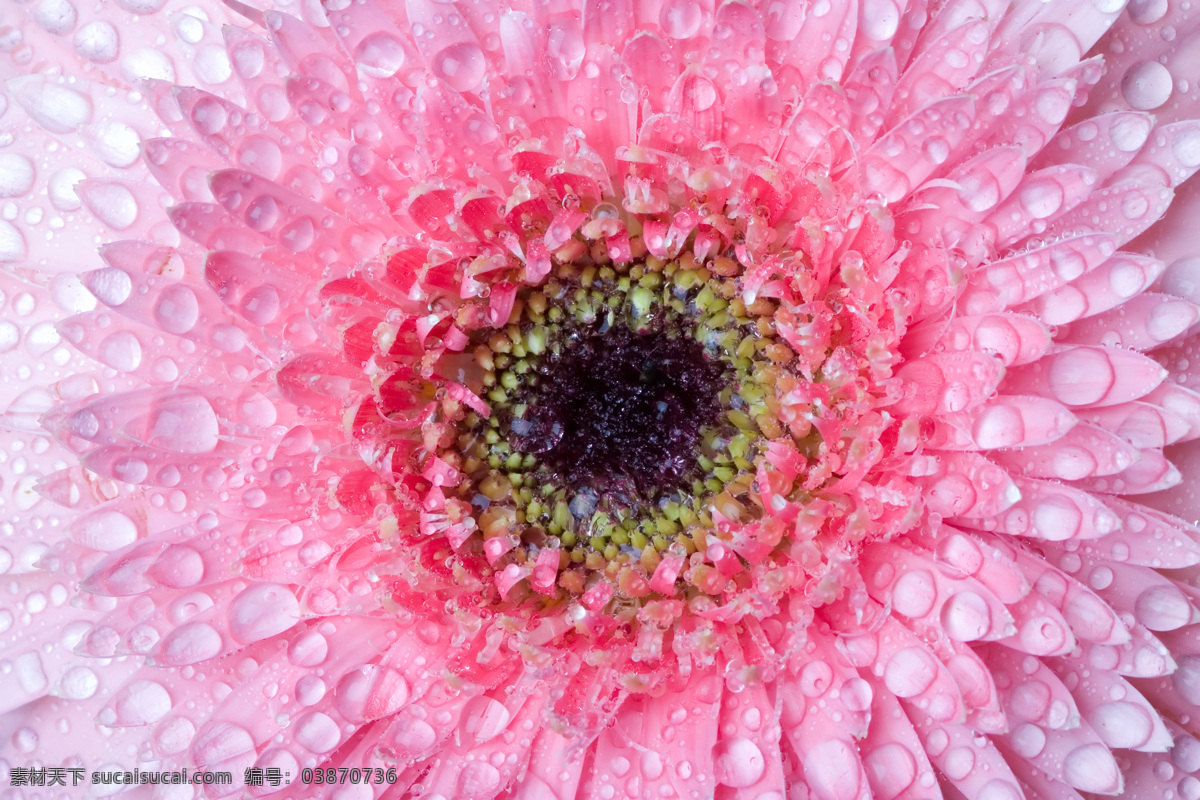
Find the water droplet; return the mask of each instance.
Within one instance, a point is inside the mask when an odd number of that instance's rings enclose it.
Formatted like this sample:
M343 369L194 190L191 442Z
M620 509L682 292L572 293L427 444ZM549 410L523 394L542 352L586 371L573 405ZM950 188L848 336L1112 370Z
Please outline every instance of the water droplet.
M90 98L79 92L53 83L51 79L38 75L30 75L10 79L7 85L14 99L30 116L39 125L52 133L66 134L75 132L92 118L93 108Z
M503 704L491 698L484 696L472 699L464 710L461 726L463 731L470 736L478 743L486 742L498 735L506 728L511 720L511 714Z
M131 227L137 219L139 211L138 204L131 190L122 184L111 181L88 181L78 186L78 191L88 209L102 222L117 232Z
M936 588L932 574L928 571L919 569L904 573L896 582L892 594L893 606L899 613L909 617L921 617L931 611L937 599Z
M199 318L199 305L195 294L190 287L183 284L176 284L165 289L160 295L154 307L155 321L162 330L179 335L186 333L194 327Z
M227 81L232 75L232 65L225 47L215 44L208 44L199 48L192 60L191 65L194 72L200 81L209 85L219 85Z
M119 35L115 27L109 22L102 20L96 20L86 24L77 31L74 38L74 48L80 56L95 63L108 63L116 59L119 52Z
M476 761L466 765L459 774L458 783L459 796L466 800L484 797L490 798L495 795L495 790L500 786L501 778L500 772L490 764Z
M414 755L422 752L432 747L437 741L437 734L434 728L425 721L403 716L395 724L393 736L394 745L402 754Z
M751 740L740 736L720 741L715 749L714 768L714 777L718 783L735 788L745 788L753 785L760 780L766 769L765 758L760 748Z
M337 746L341 738L339 727L331 717L321 712L311 712L295 722L294 737L297 742L312 752L320 754L329 752Z
M455 90L461 92L473 91L482 82L487 66L485 57L481 49L474 42L461 42L444 48L433 57L433 72Z
M142 356L141 345L137 337L127 331L119 331L105 338L99 345L97 356L103 363L119 371L130 372L136 369L140 365Z
M251 586L240 593L230 602L228 614L230 635L237 641L246 644L274 636L294 626L300 617L300 607L295 595L284 586L268 583L262 583Z
M294 666L309 667L318 666L324 662L328 655L328 642L322 634L315 630L310 630L301 633L294 637L289 644L288 651L288 659Z
M57 171L50 178L47 186L49 198L52 204L57 210L67 212L81 208L82 202L76 190L76 185L87 178L86 174L74 167L68 167Z
M163 586L180 588L197 585L204 576L204 562L199 552L190 546L177 544L168 546L158 557L147 571L147 576Z
M78 16L75 7L67 0L40 0L34 11L34 18L39 25L48 32L54 35L63 35L74 29Z
M666 0L660 8L659 17L659 25L663 33L672 39L681 40L690 39L697 35L703 21L703 10L695 0Z
M385 32L376 32L365 36L355 49L354 59L367 75L378 78L387 78L393 76L405 63L405 54L402 44L393 36Z
M932 685L937 676L937 668L931 655L921 647L911 646L897 652L889 659L884 671L884 682L890 691L902 698L914 697Z
M1156 61L1144 61L1130 67L1122 79L1121 90L1124 99L1135 109L1145 111L1157 108L1165 103L1170 96L1173 88L1173 83L1170 73L1166 67Z
M137 680L122 688L116 695L106 710L113 714L112 722L101 720L104 724L124 726L137 726L158 722L171 710L172 702L169 694L161 684L147 680Z
M325 696L327 688L323 680L316 674L307 674L297 680L294 692L296 702L303 706L311 706L321 701Z
M0 197L19 197L25 195L32 187L35 175L33 163L29 159L22 155L14 153L2 153L0 157Z
M0 262L7 263L24 260L27 253L27 246L23 235L17 228L7 221L0 219Z
M197 766L206 766L223 762L244 754L252 753L255 748L254 739L246 729L227 722L209 722L197 735L192 746L192 753Z
M213 658L223 650L223 643L220 633L209 624L202 622L189 622L172 631L163 641L156 656L158 661L167 666L180 666L197 663Z

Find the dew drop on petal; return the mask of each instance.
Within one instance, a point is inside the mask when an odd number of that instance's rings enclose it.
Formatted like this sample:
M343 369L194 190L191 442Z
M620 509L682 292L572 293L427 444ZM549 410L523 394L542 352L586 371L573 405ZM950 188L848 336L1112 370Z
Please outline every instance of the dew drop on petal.
M478 743L482 743L490 740L500 734L508 725L511 720L511 714L503 704L489 697L484 696L476 698L469 702L463 713L461 725L463 731Z
M96 153L106 163L117 168L125 168L133 165L141 156L140 138L137 132L127 124L114 121L110 121L93 127L90 131L90 138Z
M476 761L465 766L459 775L458 784L459 796L467 800L494 796L496 789L500 786L501 774L494 766L485 762Z
M921 693L931 685L937 676L937 669L930 655L922 648L914 646L902 649L891 656L884 670L884 682L888 689L898 696L904 698L913 697Z
M335 748L341 740L340 731L336 722L328 715L318 711L313 711L296 721L294 735L296 742L314 753L321 754L329 752Z
M1169 0L1131 0L1128 6L1129 17L1137 24L1145 26L1152 25L1162 19L1169 9Z
M127 515L114 510L102 509L77 520L71 527L71 534L73 539L83 545L100 551L109 552L114 551L133 543L138 537L138 528L135 522Z
M1030 181L1020 189L1018 197L1023 210L1035 219L1046 219L1058 212L1065 199L1064 190L1058 182L1050 178L1042 178Z
M89 210L102 222L115 231L122 231L132 226L137 219L139 211L137 202L131 190L122 184L109 181L93 181L82 184L79 188L80 193Z
M1011 743L1014 750L1020 755L1026 758L1034 758L1044 750L1047 740L1046 732L1038 725L1026 722L1016 726L1011 735Z
M896 742L892 742L871 749L863 758L863 765L867 768L869 781L876 789L878 796L897 796L910 786L917 778L917 766L916 759L906 747Z
M159 721L171 711L172 701L166 689L158 682L147 680L137 680L123 687L109 704L115 716L114 724L125 726L145 725Z
M193 723L185 717L169 717L157 726L152 742L159 752L164 755L172 755L184 752L191 744L195 736L196 731Z
M681 40L691 39L699 32L703 19L703 11L698 3L693 0L666 0L659 9L659 25L664 34L672 39Z
M937 599L936 585L930 571L918 569L904 573L893 587L893 606L897 612L909 617L920 617L930 612Z
M174 83L176 76L174 65L170 58L163 52L147 47L142 47L127 53L121 60L122 72L131 83L135 83L145 80L159 80Z
M80 700L85 700L93 696L99 687L99 680L96 674L91 668L84 666L77 666L71 668L64 673L59 684L59 694L67 699Z
M6 198L23 196L32 188L35 172L33 163L25 156L15 153L2 153L0 157L0 197Z
M217 721L208 723L201 730L192 743L191 752L197 766L206 766L212 764L217 764L254 751L255 747L254 739L246 729L228 722Z
M304 667L313 667L318 666L324 662L328 655L328 640L319 632L315 630L309 630L296 635L288 645L288 660L292 665Z
M355 49L354 54L355 61L366 74L378 78L387 78L392 76L404 65L405 57L403 46L394 36L385 32L376 32L365 36Z
M126 331L119 331L108 336L100 344L96 356L105 364L121 372L132 372L141 364L142 356L141 343L133 333Z
M414 755L422 752L433 746L437 740L437 734L434 728L425 721L404 716L397 721L394 731L393 740L395 747L403 754Z
M208 623L196 621L186 623L173 631L164 639L156 657L162 663L169 666L180 666L197 663L212 658L222 651L223 643L220 633Z
M483 80L487 65L486 59L481 49L472 42L462 42L445 47L433 57L432 64L434 73L456 91L467 92L474 90Z
M1190 169L1200 166L1200 130L1190 128L1175 134L1172 143L1172 153L1182 166Z
M1173 87L1173 81L1170 73L1165 66L1155 61L1144 61L1130 67L1122 78L1121 85L1122 96L1133 108L1143 111L1153 110L1163 105L1170 97Z
M760 780L766 769L765 758L760 748L751 740L743 737L733 737L719 742L714 755L714 777L718 783L735 788L745 788L754 785Z
M1121 152L1135 152L1143 146L1151 130L1151 120L1142 115L1123 115L1110 126L1109 134L1113 145Z
M1117 791L1121 784L1121 775L1117 764L1108 748L1100 744L1094 743L1081 746L1068 753L1063 760L1063 776L1066 782L1075 788L1085 791L1109 794Z
M26 257L27 251L26 241L20 230L6 220L0 220L0 262L7 263L21 261Z
M75 132L92 118L93 108L91 99L78 91L54 83L51 79L38 75L30 75L10 79L7 85L14 99L30 116L37 123L51 133L64 134Z
M68 212L81 208L82 203L75 186L88 177L83 171L74 167L68 167L59 170L52 175L47 184L48 195L52 205L59 211Z
M92 62L101 64L113 62L119 54L119 35L117 29L109 22L102 20L95 20L84 25L74 34L74 50L82 57Z
M277 584L261 583L245 589L230 602L228 613L230 634L238 643L247 644L279 634L295 625L300 616L300 605L293 592L286 587Z
M189 286L177 284L164 290L155 304L154 311L155 321L162 330L178 335L186 333L195 326L199 318L199 304L194 292Z
M64 35L74 29L78 16L77 12L73 4L68 0L40 0L34 10L34 19L43 29L54 35Z
M970 591L962 591L955 594L943 607L941 614L941 621L948 635L957 641L975 641L987 635L991 626L989 609L985 600L977 593Z

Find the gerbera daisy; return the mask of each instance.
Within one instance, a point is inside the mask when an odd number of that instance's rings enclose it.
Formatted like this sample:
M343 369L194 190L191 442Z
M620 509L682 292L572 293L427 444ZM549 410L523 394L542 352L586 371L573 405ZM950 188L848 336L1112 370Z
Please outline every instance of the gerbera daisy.
M1187 443L1199 436L1200 239L1195 236L1200 10L1190 3L819 0L512 3L348 0L275 5L37 0L5 9L0 165L4 404L0 523L0 699L9 731L1 773L13 797L228 797L841 800L1200 797L1200 531L1190 481L1200 460Z

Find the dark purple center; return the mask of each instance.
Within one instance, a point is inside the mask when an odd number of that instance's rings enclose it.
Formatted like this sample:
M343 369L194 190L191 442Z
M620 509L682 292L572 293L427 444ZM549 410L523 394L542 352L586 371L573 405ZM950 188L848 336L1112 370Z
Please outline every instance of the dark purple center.
M636 333L620 325L604 332L587 332L556 356L547 355L538 369L539 377L524 418L510 420L510 442L521 451L534 454L572 488L652 498L675 489L694 470L701 429L720 420L720 393L725 384L724 365L707 357L702 347L688 336L673 338L662 332Z

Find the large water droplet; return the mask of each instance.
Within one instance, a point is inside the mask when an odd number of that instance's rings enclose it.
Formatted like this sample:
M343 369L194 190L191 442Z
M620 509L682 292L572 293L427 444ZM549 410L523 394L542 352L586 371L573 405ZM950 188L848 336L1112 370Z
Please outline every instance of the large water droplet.
M89 181L79 186L78 191L90 211L102 222L117 232L131 227L137 219L139 211L137 201L131 190L122 184L110 181Z
M74 29L78 16L77 12L73 4L67 0L40 0L34 11L34 18L39 25L48 32L54 35L63 35Z
M108 63L116 59L119 52L119 34L115 27L109 22L102 20L96 20L86 24L76 32L74 39L74 48L80 56L95 63Z
M1121 91L1124 98L1133 108L1144 111L1152 110L1164 104L1170 96L1173 88L1171 74L1165 66L1155 61L1143 61L1129 68L1122 79Z
M294 594L282 585L264 583L252 586L244 590L231 601L228 612L230 633L236 641L246 644L276 635L294 626L300 617L300 606Z
M227 722L211 722L204 727L194 741L192 748L192 755L197 766L205 766L226 761L255 750L254 739L246 729Z
M33 163L25 156L15 153L2 153L0 157L0 197L19 197L27 193L32 187L35 173Z
M196 730L194 725L187 717L174 717L166 720L159 725L155 732L153 742L158 752L163 755L171 755L184 752L195 737Z
M433 57L433 72L458 92L469 92L479 86L486 72L486 59L481 49L474 42L463 42L446 47Z
M142 357L141 342L129 331L118 331L105 338L100 344L97 355L104 364L122 372L130 372L136 369L140 365Z
M659 17L659 25L665 35L676 40L690 39L697 35L703 21L703 10L695 0L666 0L660 8Z
M892 655L884 670L884 684L896 695L903 698L913 697L921 693L933 683L937 675L937 668L931 655L921 647L913 646L901 650Z
M75 132L92 118L93 108L90 98L74 90L53 83L50 79L37 74L9 79L7 85L13 97L35 122L52 133L62 134Z
M312 712L296 721L294 736L297 742L314 753L322 754L333 750L338 744L341 738L338 724L329 716L321 712Z
M407 682L396 670L379 666L364 666L350 672L340 680L336 689L336 698L339 711L348 719L356 721L367 721L384 718L393 714L407 702L409 694Z
M23 234L17 228L7 221L0 219L0 262L9 263L24 260L27 253L27 246Z
M393 36L385 32L376 32L365 36L355 49L354 54L355 61L366 74L378 78L388 78L395 74L404 64L405 56L402 44Z
M314 629L300 633L293 638L289 644L288 651L288 659L294 666L311 667L318 666L324 662L328 655L328 641L323 635Z
M138 528L134 521L121 512L110 510L100 510L80 518L69 527L73 539L86 547L102 551L114 551L133 543L138 537Z
M765 758L760 748L751 740L741 737L733 737L719 742L714 754L714 777L718 783L735 788L745 788L753 785L760 780L766 769Z
M197 663L215 657L223 648L223 642L220 633L209 624L202 622L189 622L172 631L164 640L157 654L157 660L166 666L180 666Z
M113 712L113 720L107 724L123 726L138 726L158 722L171 710L172 700L165 688L157 682L146 680L137 680L122 688L114 698L107 710Z
M505 729L511 720L511 714L503 704L489 697L484 696L471 699L464 711L461 726L463 731L478 743L486 742L498 735Z

